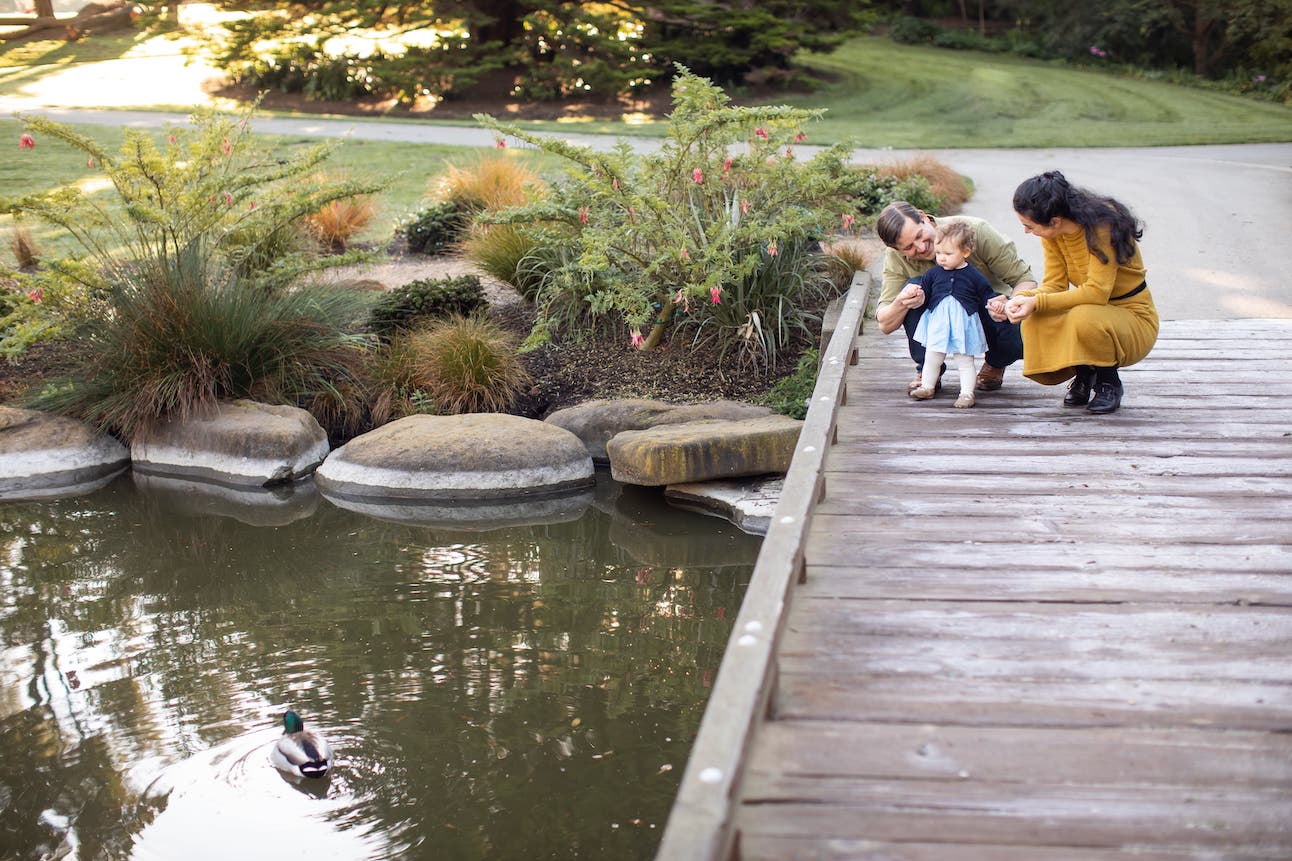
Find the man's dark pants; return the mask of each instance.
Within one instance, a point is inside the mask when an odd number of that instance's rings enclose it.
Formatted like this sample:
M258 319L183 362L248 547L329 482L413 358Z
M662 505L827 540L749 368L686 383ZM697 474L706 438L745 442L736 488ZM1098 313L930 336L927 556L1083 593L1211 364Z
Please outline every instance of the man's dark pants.
M1023 349L1019 325L1008 321L999 323L992 319L986 309L980 309L979 316L982 323L988 347L985 357L985 364L997 368L1004 368L1023 357ZM913 338L920 318L924 311L924 307L907 310L903 323L908 342L910 356L916 365L917 371L922 368L925 356L925 347Z

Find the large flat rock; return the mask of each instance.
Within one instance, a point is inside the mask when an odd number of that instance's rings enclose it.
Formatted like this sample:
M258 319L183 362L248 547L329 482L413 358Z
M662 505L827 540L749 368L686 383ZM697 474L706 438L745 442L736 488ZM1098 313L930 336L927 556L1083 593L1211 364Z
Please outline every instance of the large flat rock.
M782 415L731 421L699 421L619 433L607 444L612 476L618 481L636 485L656 486L769 474L784 474L792 459L802 422Z
M326 435L312 415L297 407L263 404L248 399L220 403L212 409L184 419L176 419L158 424L133 442L130 453L134 470L142 472L215 482L232 486L267 486L294 481L310 474L327 455L329 447Z
M661 425L683 423L702 420L737 420L771 416L774 412L769 408L736 401L719 401L680 405L647 399L606 399L590 401L552 413L544 421L567 429L580 438L596 463L604 464L610 461L605 446L611 438L623 431L640 430Z
M102 487L129 466L129 452L121 443L78 420L32 410L0 407L0 500L32 499L83 494Z
M316 480L325 495L382 499L491 499L560 494L592 486L594 479L593 461L577 437L565 429L536 420L501 414L470 414L451 416L413 415L390 423L354 439L331 454L317 472Z

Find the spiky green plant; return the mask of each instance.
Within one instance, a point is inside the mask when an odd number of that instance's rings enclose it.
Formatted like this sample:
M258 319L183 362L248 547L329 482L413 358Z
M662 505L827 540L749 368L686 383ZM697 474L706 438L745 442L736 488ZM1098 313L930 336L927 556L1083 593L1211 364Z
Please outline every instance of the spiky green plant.
M200 240L174 254L143 260L133 267L114 270L107 297L109 312L85 323L79 333L80 365L66 378L37 392L31 404L78 417L129 440L163 418L182 418L225 398L249 397L266 402L296 404L321 410L324 426L336 424L338 415L355 412L357 367L371 340L352 334L368 314L370 293L318 286L285 291L264 290L200 247Z
M551 337L559 326L551 307L583 306L592 316L618 316L632 333L632 343L648 349L658 343L677 309L690 305L692 315L704 314L703 306L720 300L726 306L743 301L738 289L769 263L774 249L825 237L845 212L851 211L846 145L829 148L806 162L793 158L793 144L803 138L803 127L821 113L782 107L730 107L725 92L683 68L675 80L668 135L658 151L639 156L625 143L608 153L533 135L480 113L476 119L501 134L513 136L572 162L571 179L540 202L481 220L528 224L543 245L568 244L572 261L550 273L539 300L539 320L526 346L537 346ZM777 339L799 327L791 318L767 320L762 347L785 346ZM791 306L814 298L794 296L771 313L793 315ZM738 333L721 324L724 335Z
M119 278L120 271L141 264L171 266L176 257L195 247L237 261L245 276L279 286L307 271L365 257L322 259L282 240L288 228L332 202L379 191L385 184L370 180L332 180L318 171L332 149L325 144L283 159L269 157L255 147L249 128L254 107L237 116L202 108L192 116L190 125L168 128L166 143L160 145L142 131L126 130L120 150L111 154L92 139L44 117L23 118L26 127L33 136L53 138L82 151L92 169L105 174L113 189L111 195L85 194L74 182L50 192L5 202L4 211L38 218L65 231L80 245L93 265L75 274L92 279L94 288Z

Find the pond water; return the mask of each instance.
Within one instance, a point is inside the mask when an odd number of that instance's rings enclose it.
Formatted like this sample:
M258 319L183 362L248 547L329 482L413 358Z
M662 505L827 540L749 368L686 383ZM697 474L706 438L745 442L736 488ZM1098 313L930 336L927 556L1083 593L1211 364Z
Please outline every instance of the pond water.
M584 508L567 506L558 521L480 529L380 519L309 496L287 516L207 498L195 488L159 490L125 476L89 496L0 507L0 858L275 859L628 859L653 857L761 540L721 520L670 508L659 492L621 487L602 477ZM329 779L292 784L268 762L286 708L294 708L337 749L337 764Z

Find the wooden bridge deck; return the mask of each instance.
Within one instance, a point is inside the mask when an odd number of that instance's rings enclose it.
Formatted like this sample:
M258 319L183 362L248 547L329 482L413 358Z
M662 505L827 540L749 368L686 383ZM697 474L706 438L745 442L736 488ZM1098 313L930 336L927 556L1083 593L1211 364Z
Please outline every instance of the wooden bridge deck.
M953 409L954 370L938 400L916 403L903 395L911 369L900 338L862 332L823 466L824 492L808 520L798 584L789 579L756 715L745 724L712 702L686 779L703 780L706 738L744 733L738 763L706 772L710 783L726 783L723 799L701 799L685 783L658 858L867 859L890 861L1053 861L1060 859L1292 859L1292 374L1292 321L1166 322L1151 357L1122 374L1128 390L1121 412L1100 418L1059 404L1064 388L1036 386L1011 369L1000 392L982 394L974 410ZM706 803L714 835L696 811Z

